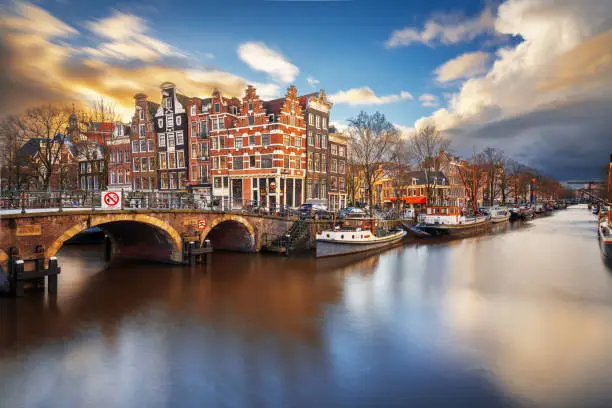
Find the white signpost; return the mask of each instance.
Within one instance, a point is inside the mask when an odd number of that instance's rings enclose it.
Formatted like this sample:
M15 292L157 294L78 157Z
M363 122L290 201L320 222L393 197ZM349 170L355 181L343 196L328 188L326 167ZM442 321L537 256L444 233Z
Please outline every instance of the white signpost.
M101 199L102 209L121 209L122 191L107 191L105 192L101 192Z

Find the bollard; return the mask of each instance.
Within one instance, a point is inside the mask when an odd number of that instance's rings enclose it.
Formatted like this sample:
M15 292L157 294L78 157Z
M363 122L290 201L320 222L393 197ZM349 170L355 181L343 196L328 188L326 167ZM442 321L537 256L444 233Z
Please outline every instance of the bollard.
M57 294L58 280L58 275L59 271L58 266L58 262L56 257L50 257L48 265L48 274L47 278L48 294Z
M195 245L195 243L194 241L190 241L188 244L188 261L190 266L195 266L196 262L196 257L193 253L193 249Z
M13 277L13 283L14 287L12 289L16 296L24 296L24 283L20 278L24 271L24 261L21 259L19 259L14 262Z

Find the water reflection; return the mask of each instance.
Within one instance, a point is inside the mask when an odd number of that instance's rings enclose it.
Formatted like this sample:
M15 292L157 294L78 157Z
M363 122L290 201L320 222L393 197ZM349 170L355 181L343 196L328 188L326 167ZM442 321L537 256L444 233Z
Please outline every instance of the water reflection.
M259 406L266 407L351 406L552 406L610 406L612 354L607 347L612 341L612 278L600 259L591 216L586 209L561 212L523 226L510 225L496 228L494 234L463 240L427 244L413 243L374 256L317 260L313 258L218 253L207 270L129 262L105 265L98 247L67 247L59 254L63 270L57 299L33 295L23 299L0 299L0 406L115 407L150 406Z

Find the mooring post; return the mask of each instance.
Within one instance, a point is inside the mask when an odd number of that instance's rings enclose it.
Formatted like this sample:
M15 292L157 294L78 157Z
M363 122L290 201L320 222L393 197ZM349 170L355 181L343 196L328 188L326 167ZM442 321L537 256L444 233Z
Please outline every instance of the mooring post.
M205 262L208 266L209 265L211 264L212 256L212 251L207 251L205 254ZM205 248L212 248L210 240L205 240L204 242Z
M49 259L48 268L47 285L49 294L57 294L58 280L58 262L56 257L52 257Z
M110 262L112 257L112 243L108 235L105 235L104 242L105 240L105 256L104 260L107 262Z
M13 289L15 296L24 296L24 284L21 279L21 275L23 275L24 269L24 261L21 259L17 259L19 260L14 261L13 278L13 285L14 285Z
M190 241L188 244L188 252L187 257L188 255L188 261L190 266L194 266L196 263L196 256L192 253L194 252L193 250L195 243L194 241Z

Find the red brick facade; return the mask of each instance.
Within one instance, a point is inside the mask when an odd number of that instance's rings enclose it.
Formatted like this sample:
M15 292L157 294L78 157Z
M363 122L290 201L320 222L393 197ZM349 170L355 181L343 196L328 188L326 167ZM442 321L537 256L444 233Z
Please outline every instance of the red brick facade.
M154 130L154 117L159 105L149 101L147 96L143 94L138 94L134 96L135 102L135 111L132 121L132 127L130 137L130 149L132 161L132 169L131 178L133 191L153 191L158 189L158 180L156 160L157 147L156 134Z

